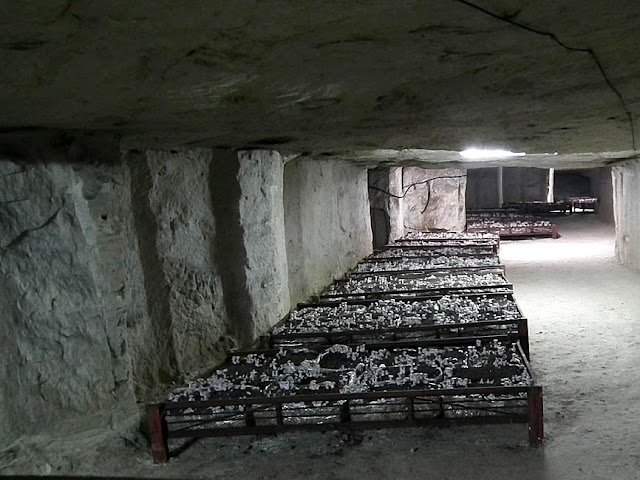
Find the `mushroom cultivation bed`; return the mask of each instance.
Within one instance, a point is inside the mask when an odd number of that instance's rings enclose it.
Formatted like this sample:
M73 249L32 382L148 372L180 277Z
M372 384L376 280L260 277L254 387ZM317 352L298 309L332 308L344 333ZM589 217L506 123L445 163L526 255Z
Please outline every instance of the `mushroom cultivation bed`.
M488 336L495 338L519 340L525 353L528 354L527 322L511 295L473 296L444 296L438 299L425 299L404 301L392 299L355 304L319 305L303 307L291 313L285 323L274 330L270 338L272 346L298 344L328 344L335 343L356 344L361 343L423 341L435 340L431 343L451 342L452 337L459 340L471 337Z
M460 232L462 233L454 232L409 232L403 237L395 241L395 243L401 243L405 241L425 241L423 240L434 241L461 240L491 240L498 241L499 237L492 233L478 233Z
M503 238L547 237L558 238L556 226L547 220L523 221L505 221L484 219L482 220L469 221L467 224L467 230L471 232L481 232L485 231L496 232Z
M541 388L535 384L527 361L518 344L506 344L493 341L461 347L369 349L365 346L332 345L326 348L292 348L238 355L211 376L193 381L173 393L165 404L152 406L149 410L150 426L154 455L157 461L166 461L168 454L168 438L270 433L298 429L320 430L470 423L494 423L529 422L530 439L535 445L542 439Z
M551 213L560 214L558 213L565 214L571 212L572 206L570 202L566 201L549 202L537 201L532 201L528 202L516 202L505 204L506 208L516 209L524 213L533 214L553 214Z
M572 214L579 207L583 212L588 209L595 213L598 202L598 197L570 197L566 200L569 202Z
M467 222L474 221L492 220L497 221L536 221L535 217L522 211L504 210L497 210L489 212L480 212L476 213L472 212L467 212L466 216ZM483 232L475 232L479 234ZM496 235L491 233L489 234Z
M169 396L168 403L205 402L211 400L260 398L319 393L345 394L418 388L443 389L489 386L530 386L534 382L515 343L509 345L493 340L461 347L369 348L365 345L353 346L338 344L329 346L292 348L232 355L230 361L208 378L197 379L176 390Z
M424 258L405 258L389 259L385 261L360 263L351 273L351 275L372 274L394 272L434 270L443 269L470 269L488 267L501 267L498 257L493 255L489 256L447 256L441 255L436 257Z
M445 256L490 256L495 255L495 250L494 246L475 246L473 247L453 247L433 248L425 247L415 248L417 247L408 248L396 247L377 252L364 260L367 262L372 262L398 258L427 258Z
M327 299L362 297L379 294L416 293L431 291L450 293L464 293L478 289L497 288L496 293L510 293L512 288L500 271L493 270L486 273L449 273L435 272L430 274L424 273L414 273L396 274L383 276L379 275L366 277L355 276L346 281L335 282L321 297Z
M440 240L401 240L387 245L387 248L391 249L398 248L404 249L419 248L425 248L440 249L450 247L458 247L472 249L487 247L491 247L494 251L498 249L499 241L492 232L493 237L485 239L462 239Z

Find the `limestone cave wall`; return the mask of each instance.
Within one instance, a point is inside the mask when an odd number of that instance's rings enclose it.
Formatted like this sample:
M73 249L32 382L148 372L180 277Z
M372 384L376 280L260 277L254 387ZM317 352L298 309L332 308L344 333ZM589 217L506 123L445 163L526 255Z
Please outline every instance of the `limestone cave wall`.
M640 207L640 162L635 162L628 165L613 167L613 199L616 229L616 255L622 263L636 270L640 270Z
M346 270L354 267L358 261L372 252L372 237L369 201L367 191L367 170L362 167L339 161L298 159L286 163L284 173L284 206L290 295L292 304L298 303L319 292L334 279L342 276Z
M265 150L232 151L202 148L120 151L116 137L57 136L53 134L0 145L0 307L3 313L0 340L0 432L0 450L22 436L71 434L91 429L115 431L134 428L139 421L139 404L158 398L172 381L179 381L217 365L233 347L249 347L287 314L293 301L302 300L330 283L372 251L366 168L335 161L298 160L287 164L277 152Z
M595 195L593 186L592 177L587 170L573 171L568 171L556 170L554 174L554 198L559 201L572 197L589 196Z
M132 285L141 284L140 271L136 266L136 248L130 228L130 196L116 141L110 138L89 140L98 147L91 152L76 140L52 136L39 144L29 140L19 145L4 146L0 161L0 304L2 323L0 338L0 432L0 446L5 446L20 436L61 432L65 434L108 426L116 429L136 420L137 409L134 395L129 328L144 311Z
M466 204L466 209L471 210L489 208L499 208L498 179L498 168L476 168L467 170L467 179L465 200Z
M517 167L503 167L503 199L504 203L515 202L542 201L546 201L549 187L549 169L539 168Z
M216 222L211 201L210 182L212 156L210 149L128 152L126 156L126 168L129 173L133 204L132 213L144 282L136 287L145 300L146 312L134 326L131 333L135 341L133 362L136 370L136 387L142 393L168 381L205 369L213 362L220 361L229 347L235 344L235 338L231 332L225 305L220 269L216 261L215 241L216 235Z
M425 169L417 167L404 167L403 172L403 189L406 193L404 200L404 229L408 231L460 231L464 230L466 223L465 194L466 186L466 170L460 169Z
M402 180L402 167L378 167L368 171L369 196L374 248L383 248L385 244L399 238L404 235L404 225L403 218L404 214Z
M591 180L592 194L598 198L597 216L603 221L609 223L614 223L613 189L612 170L610 166L601 168L588 170L586 173Z

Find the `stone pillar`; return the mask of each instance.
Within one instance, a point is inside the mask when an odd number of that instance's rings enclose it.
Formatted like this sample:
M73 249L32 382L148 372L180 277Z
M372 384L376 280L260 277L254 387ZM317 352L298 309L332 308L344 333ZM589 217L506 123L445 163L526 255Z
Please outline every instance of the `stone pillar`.
M504 201L504 196L503 173L503 167L497 167L497 196L498 194L497 207L502 208Z
M235 152L214 149L211 176L211 194L216 220L216 245L217 257L223 276L225 299L231 327L240 346L247 347L260 335L286 315L290 307L284 227L283 192L283 161L277 152L259 150Z
M637 207L640 203L640 162L635 162L624 166L617 166L612 168L613 176L613 188L614 210L616 229L616 255L622 263L636 270L640 270L640 208Z
M238 178L241 195L238 213L240 226L243 232L243 238L246 255L245 275L252 308L250 314L253 321L253 337L261 335L286 315L290 308L285 234L283 197L284 163L278 151L252 150L238 152L239 171Z
M121 226L129 211L128 197L117 144L113 139L90 139L97 149L92 150L70 136L43 135L27 139L25 149L14 157L2 155L0 159L0 307L2 314L0 342L0 449L22 435L62 436L89 429L112 427L118 429L137 421L137 411L132 387L130 349L126 339L126 331L134 301L129 295L128 276L122 253L126 248L120 235ZM100 163L80 172L75 169L100 157Z
M298 303L321 291L335 279L343 276L347 270L354 267L361 259L372 252L372 237L369 200L367 192L367 170L359 166L337 161L299 159L286 163L284 197L287 258L289 270L289 284L292 303Z
M404 227L406 231L460 231L464 230L466 223L465 194L466 186L466 170L432 170L415 167L404 167L403 172L403 190L407 192L404 201Z
M403 214L402 167L380 167L368 170L369 192L369 197L371 209L372 225L374 236L374 248L381 248L390 241L396 240L404 235ZM380 230L384 226L384 235Z
M182 376L207 369L224 359L228 351L236 343L229 328L220 271L215 258L216 221L211 204L210 179L211 151L206 149L174 149L146 152L129 158L135 202L134 209L148 309L153 325L149 332L156 338L157 352L150 351L149 356L160 355L157 360L170 376ZM157 378L158 383L166 382L167 378Z

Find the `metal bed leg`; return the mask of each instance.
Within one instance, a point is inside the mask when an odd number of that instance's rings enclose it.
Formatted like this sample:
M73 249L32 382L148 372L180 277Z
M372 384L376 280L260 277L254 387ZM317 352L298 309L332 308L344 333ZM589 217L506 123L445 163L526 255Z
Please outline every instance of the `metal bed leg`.
M340 414L340 422L343 423L347 423L351 422L351 414L350 409L349 400L345 400L344 404L342 406Z
M530 353L529 341L528 328L528 322L526 318L522 318L518 320L518 338L523 351L526 356L528 360L531 360Z
M147 410L148 422L152 456L155 463L166 463L169 459L169 454L167 433L167 426L163 404L148 405Z
M542 386L534 386L529 389L528 394L529 420L528 426L529 440L530 445L534 447L542 446L544 435L543 410L543 401Z

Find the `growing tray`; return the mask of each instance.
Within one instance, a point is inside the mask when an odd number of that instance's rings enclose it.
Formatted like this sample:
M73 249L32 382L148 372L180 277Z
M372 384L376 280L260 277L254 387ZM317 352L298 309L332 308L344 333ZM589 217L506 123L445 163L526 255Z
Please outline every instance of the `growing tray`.
M534 237L560 238L555 225L549 226L506 226L493 226L489 227L473 226L467 228L468 231L490 231L497 232L501 238L508 239L518 239Z
M496 263L489 265L467 266L454 266L430 265L426 261L421 269L418 264L410 265L411 268L406 268L406 265L399 264L392 262L379 262L364 264L362 265L375 265L374 269L368 270L360 270L358 266L354 271L350 272L349 277L361 277L381 275L392 275L440 273L469 273L480 272L489 270L494 271L498 271L504 275L505 269L504 265L498 263L496 257Z
M472 251L491 249L491 251L496 252L499 250L499 240L495 239L484 239L472 240L446 240L442 241L416 240L402 241L385 245L387 249L403 249L407 250L412 249L441 249L444 251L450 248L460 248ZM490 233L495 236L495 232L477 232L480 233Z
M436 345L455 339L475 339L482 336L500 339L509 342L520 341L525 354L529 356L529 347L527 322L512 295L472 296L450 296L403 301L393 300L364 301L348 303L318 304L304 306L293 312L275 329L269 338L270 346L325 344L339 343L352 344L365 343L423 341Z
M337 281L322 294L320 298L346 298L354 296L368 296L380 294L389 294L428 291L432 290L436 291L451 292L489 288L498 286L507 288L512 286L506 280L501 269L487 268L482 270L470 272L444 272L440 271L430 272L406 272L398 274L357 277Z
M567 201L569 202L571 213L578 211L575 209L580 208L584 212L587 208L593 212L596 211L598 203L598 198L594 197L570 197Z
M435 258L453 256L463 258L471 257L472 258L495 257L496 253L492 247L488 247L469 249L453 247L446 249L426 249L422 248L400 249L401 248L374 252L373 254L366 258L360 263L379 262L386 262L396 260L405 259L410 260L417 259L431 260Z
M401 243L417 241L441 242L458 241L478 241L487 240L495 242L499 241L499 238L495 235L491 233L480 233L458 232L409 232L403 237L394 241L394 243Z
M571 203L566 201L550 202L532 201L530 202L517 202L505 204L505 207L519 210L520 211L531 214L550 214L554 213L556 214L560 213L561 214L570 213L572 209Z
M219 386L220 370L215 378L191 382L183 391L172 396L167 402L150 405L147 410L154 461L165 462L169 459L168 439L239 435L267 434L297 430L350 430L395 427L498 423L528 423L530 445L540 445L543 439L542 387L536 384L528 362L519 344L506 346L494 341L484 345L462 347L412 348L370 350L363 346L356 350L340 345L324 350L304 349L296 353L268 351L262 354L263 365L276 366L273 372L310 371L309 375L300 377L298 389L295 382L283 381L268 395L269 387L260 386L257 390L212 391L199 389L205 382ZM225 374L227 378L244 378L248 369L255 371L258 354L237 355L228 369L238 373ZM274 373L272 378L279 379L287 373ZM252 365L248 355L254 355Z
M364 274L375 273L381 271L402 271L456 269L472 268L503 267L498 256L494 255L459 256L451 255L449 256L421 257L402 258L402 257L385 259L374 262L369 261L361 262L351 271L351 275L358 274Z
M395 299L400 300L429 297L439 297L447 295L466 295L477 294L481 295L504 294L509 294L513 293L513 285L510 283L489 285L455 288L412 289L402 290L391 290L376 292L341 294L327 294L316 296L318 303L328 303L355 300Z

